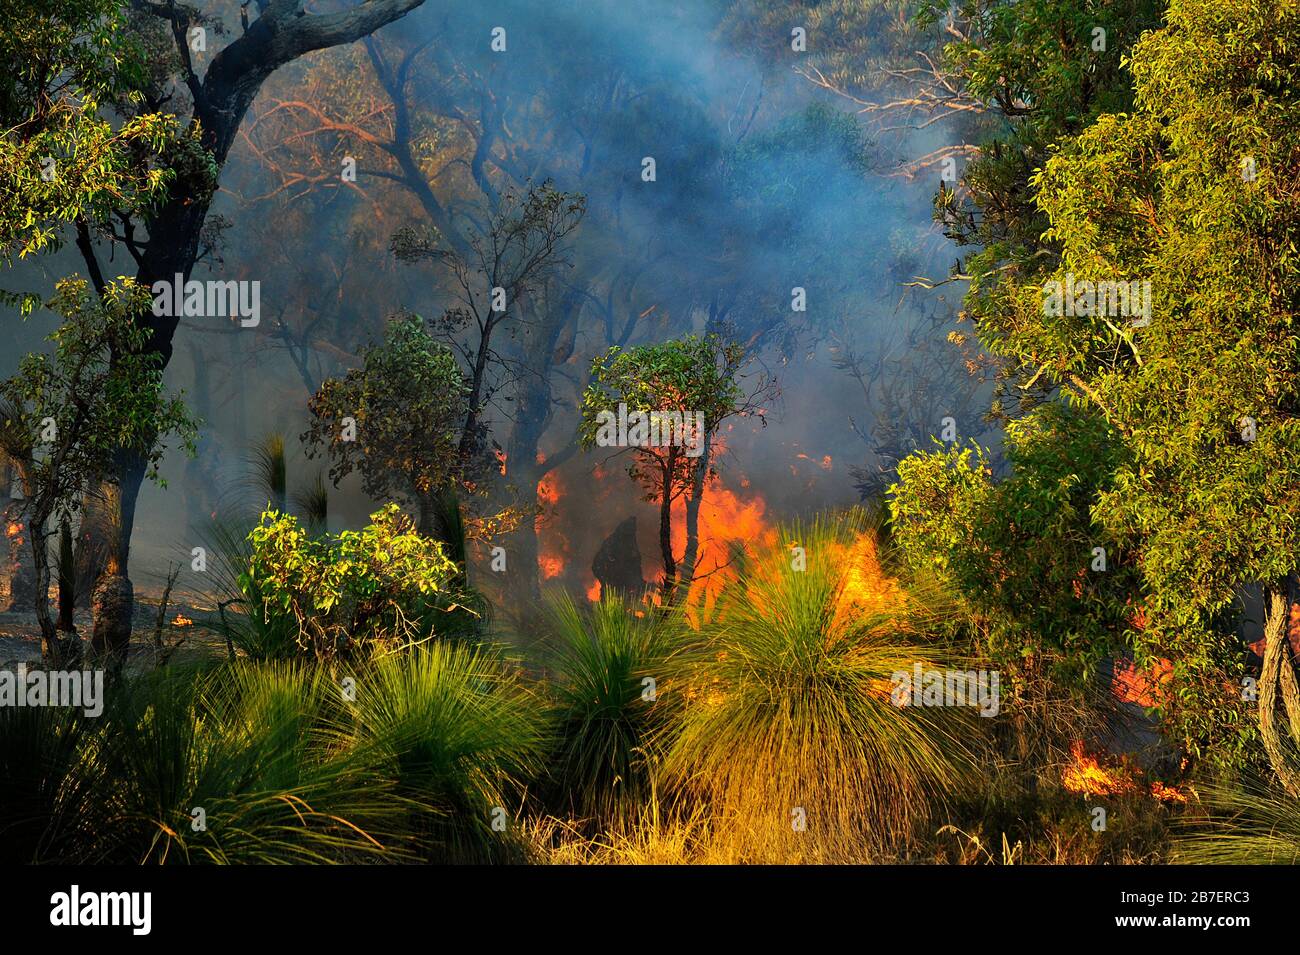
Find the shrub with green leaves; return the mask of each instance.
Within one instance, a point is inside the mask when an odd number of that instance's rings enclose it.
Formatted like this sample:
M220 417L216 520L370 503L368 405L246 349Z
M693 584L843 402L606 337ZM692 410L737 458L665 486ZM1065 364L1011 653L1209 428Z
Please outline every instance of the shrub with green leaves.
M915 573L932 573L954 593L966 615L986 639L986 649L1002 667L1016 669L1024 658L1044 658L1061 675L1086 683L1104 658L1124 648L1139 584L1132 559L1093 518L1091 509L1124 455L1122 445L1100 417L1063 403L1053 402L1008 426L1004 450L1011 473L996 480L987 452L976 448L950 448L914 454L899 464L899 480L891 489L890 514L899 552Z
M259 615L265 623L275 619L292 621L298 650L324 658L352 655L360 647L409 644L432 636L462 634L478 598L457 588L458 565L445 554L442 543L416 533L412 521L393 503L371 515L371 523L361 530L313 536L290 515L268 510L250 534L251 555L238 580L250 615Z

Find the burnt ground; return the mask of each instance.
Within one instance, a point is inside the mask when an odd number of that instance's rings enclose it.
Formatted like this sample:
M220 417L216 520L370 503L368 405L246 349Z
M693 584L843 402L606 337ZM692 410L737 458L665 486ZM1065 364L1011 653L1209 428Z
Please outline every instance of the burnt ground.
M225 644L220 634L205 624L211 613L183 604L170 603L167 609L161 635L164 646L176 646L175 655L183 656L214 651L225 654ZM10 668L20 663L32 663L41 660L39 623L34 612L0 612L0 668ZM155 649L155 638L158 621L158 608L156 604L136 601L130 657L152 657ZM88 647L92 626L91 616L87 610L78 610L74 617L74 625ZM195 623L187 625L175 623L178 617L192 619Z

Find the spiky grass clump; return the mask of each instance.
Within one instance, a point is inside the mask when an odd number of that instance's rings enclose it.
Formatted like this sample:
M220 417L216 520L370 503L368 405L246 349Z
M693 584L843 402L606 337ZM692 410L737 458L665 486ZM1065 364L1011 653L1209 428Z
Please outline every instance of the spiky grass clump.
M558 594L547 600L544 637L552 683L555 747L550 758L551 780L546 799L551 807L583 821L608 826L629 821L652 794L656 742L671 719L673 701L668 689L670 660L682 644L681 626L677 618L642 612L641 617L617 595L605 593L597 604L582 609L566 594Z
M329 502L329 492L322 472L317 471L311 482L301 487L294 495L294 503L302 517L305 526L314 534L322 534L328 532Z
M704 644L682 673L688 703L666 759L666 777L680 793L703 796L713 807L716 831L729 833L737 860L830 861L863 856L905 841L935 806L972 778L973 721L966 714L894 704L892 675L921 663L926 669L944 668L942 647L924 642L929 610L881 570L875 535L862 514L784 527L775 543L741 568L738 580L724 589L712 620L703 629Z
M339 693L320 668L244 663L205 671L171 667L134 677L121 677L102 716L92 720L65 711L43 710L37 715L0 719L0 760L17 762L24 747L30 763L0 804L0 831L7 833L5 857L26 861L124 864L141 863L321 863L412 859L409 825L417 804L396 792L396 785L365 749L347 744L335 698Z
M379 658L356 676L356 698L352 708L357 743L373 752L397 783L398 792L434 808L420 817L420 836L428 860L443 862L514 861L522 856L514 819L529 781L541 774L545 743L545 714L538 701L523 686L516 671L494 649L434 641L404 653Z
M95 838L95 808L100 797L101 767L86 754L93 752L92 740L97 730L96 722L78 711L56 707L0 707L0 833L0 861L10 864L27 864L47 861L82 862Z
M1211 787L1200 791L1210 817L1188 814L1180 826L1181 831L1174 839L1170 860L1175 863L1216 865L1249 864L1295 865L1300 862L1300 800L1284 793L1259 789L1231 789L1224 787Z
M284 434L276 432L270 432L251 448L250 461L252 469L251 481L254 491L265 496L267 507L283 512L287 511L287 459Z
M181 671L162 671L137 687L116 719L121 730L104 739L102 758L111 777L121 781L105 820L130 858L113 861L247 863L319 863L406 859L410 807L363 751L343 746L336 702L339 692L322 669L298 665L242 664L222 668L197 680Z

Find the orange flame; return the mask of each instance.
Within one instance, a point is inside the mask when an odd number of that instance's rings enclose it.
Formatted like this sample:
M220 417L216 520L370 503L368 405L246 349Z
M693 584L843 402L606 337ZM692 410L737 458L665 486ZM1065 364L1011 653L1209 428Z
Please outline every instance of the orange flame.
M23 527L21 523L17 522L10 522L7 526L6 531L6 535L11 538L18 536L22 531Z
M1135 785L1132 779L1118 770L1105 767L1095 758L1085 753L1082 740L1076 740L1071 746L1073 761L1062 773L1062 784L1068 791L1088 795L1117 795L1132 791Z
M172 623L176 626L190 626L194 624L194 619L185 616L178 612Z
M553 471L540 480L537 486L537 499L539 511L534 524L538 542L538 564L543 580L554 580L563 573L569 542L556 526L552 516L546 512L560 501L563 491L559 474Z
M715 474L708 482L699 512L699 550L696 561L695 579L688 596L688 603L704 599L706 607L712 605L724 583L735 575L730 566L733 544L751 548L761 543L769 544L775 541L775 532L766 519L767 504L757 492L742 497L725 486ZM673 505L673 522L672 545L676 555L685 553L687 531L684 499L680 498Z
M1159 780L1151 782L1151 795L1161 802L1183 804L1188 803L1188 795L1178 788L1168 786Z
M1166 686L1172 679L1172 661L1165 659L1158 660L1148 671L1140 671L1132 660L1125 659L1117 659L1114 664L1112 680L1112 692L1117 699L1149 708L1161 705L1166 692Z

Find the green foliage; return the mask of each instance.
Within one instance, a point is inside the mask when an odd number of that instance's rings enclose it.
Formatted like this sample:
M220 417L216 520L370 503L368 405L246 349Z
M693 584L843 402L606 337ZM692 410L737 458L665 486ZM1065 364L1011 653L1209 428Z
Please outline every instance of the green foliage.
M546 738L545 711L521 683L517 672L491 648L433 642L403 654L379 658L371 668L357 675L356 701L351 707L358 741L374 752L401 792L434 809L433 815L422 813L417 826L427 860L440 862L488 862L517 860L523 850L517 838L515 818L527 782L541 775Z
M164 198L173 174L163 156L183 139L175 118L161 111L139 112L123 122L112 122L105 108L141 104L139 89L147 70L145 53L129 31L122 5L114 0L10 0L0 5L0 65L0 127L7 131L0 138L0 262L60 247L62 228L74 222L100 222L116 209L146 209ZM37 304L31 297L6 293L3 300L29 311Z
M1300 532L1290 516L1300 512L1300 357L1294 325L1300 221L1294 188L1297 47L1300 43L1300 15L1243 2L1212 4L1188 0L1170 5L1167 28L1146 35L1130 53L1136 100L1132 112L1101 117L1076 138L1063 143L1033 182L1051 227L1046 237L1061 249L1059 266L1044 276L1007 279L1004 298L979 329L984 345L1104 417L1126 449L1095 503L1094 518L1138 559L1149 620L1138 641L1139 658L1166 657L1175 663L1167 721L1190 752L1235 763L1249 743L1250 727L1234 683L1241 672L1242 647L1225 623L1245 588L1257 583L1278 591L1297 570ZM1094 310L1071 316L1047 316L1043 307L1043 278L1062 280L1070 273L1079 281L1151 280L1151 323L1144 328Z
M941 25L951 15L963 39L946 34L939 70L963 115L974 117L965 135L981 148L962 168L960 190L942 184L935 198L935 218L957 244L974 250L960 262L959 271L970 279L962 316L975 324L981 343L1000 359L995 375L1000 382L993 410L996 417L1012 416L1051 392L1048 381L1030 386L1039 363L1014 361L1004 350L990 346L985 326L1005 310L1009 282L1028 281L1051 271L1059 260L1060 246L1048 232L1047 218L1037 204L1036 173L1057 141L1076 134L1104 114L1130 110L1133 100L1133 87L1123 68L1124 55L1145 31L1158 27L1165 4L1160 0L1124 0L1114 3L1091 0L963 0L955 6L928 0L920 6L919 23Z
M703 441L730 415L749 412L738 377L747 359L744 347L737 343L724 341L715 333L626 348L615 346L592 361L590 382L582 396L579 435L584 448L596 446L602 426L597 417L603 412L616 414L619 403L625 403L629 412L679 414L689 423L693 414L702 414L703 428L695 440ZM645 487L648 500L657 501L683 493L694 476L698 459L685 456L681 445L637 447L627 473Z
M419 501L451 488L459 478L459 428L466 413L466 386L459 366L450 349L434 340L419 317L405 314L389 321L383 343L362 351L363 368L350 370L343 379L327 379L309 402L313 422L303 437L311 457L314 448L325 447L332 460L330 475L335 484L354 470L360 470L365 492L376 499L396 495ZM344 417L355 422L355 441L345 434Z
M1132 560L1093 520L1092 507L1124 455L1123 447L1101 418L1081 409L1054 402L1007 426L1005 452L1011 473L996 481L984 451L974 448L954 448L913 455L900 463L898 482L891 488L890 513L899 552L916 573L933 574L955 594L988 643L987 650L1000 666L1016 669L1024 657L1045 655L1061 676L1086 683L1103 659L1126 647L1125 634L1137 609L1131 602L1138 583Z
M545 633L549 654L555 747L549 758L551 782L547 802L579 819L608 825L631 821L652 798L656 744L675 713L675 699L668 687L669 661L683 643L683 624L676 616L642 612L640 616L617 595L602 593L601 601L582 609L565 593L550 598Z
M238 864L278 862L317 863L409 858L404 845L415 804L395 793L393 781L377 770L365 749L347 742L334 688L322 669L238 665L206 673L170 668L116 686L103 715L93 719L55 708L5 709L0 714L0 760L12 771L0 796L0 823L7 861L122 864L199 863ZM202 825L196 824L195 809L203 809Z
M166 434L177 433L186 449L192 453L196 425L180 398L166 397L156 357L139 352L146 333L135 324L134 316L148 305L148 292L126 278L109 286L102 297L93 295L82 280L62 280L48 306L64 319L51 338L55 345L54 355L34 352L22 357L16 374L0 383L0 395L6 409L3 431L4 450L19 464L30 487L27 494L48 499L52 508L68 506L89 481L108 474L114 455L125 449L146 454L150 478L157 479ZM51 420L54 425L54 438L46 438Z
M313 537L291 516L268 510L249 535L250 557L238 580L250 616L294 621L297 650L325 658L350 655L364 648L407 644L438 636L462 633L472 599L453 586L460 569L444 552L442 544L416 533L410 520L392 503L371 515L371 523L361 530Z

